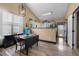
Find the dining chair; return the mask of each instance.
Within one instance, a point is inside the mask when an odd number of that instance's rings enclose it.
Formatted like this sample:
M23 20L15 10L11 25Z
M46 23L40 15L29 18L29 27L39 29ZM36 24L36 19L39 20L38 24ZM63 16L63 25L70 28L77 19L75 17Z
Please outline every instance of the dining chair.
M22 49L24 49L25 45L25 40L20 38L19 35L17 35L15 36L16 44L16 50L15 51L19 50L18 49L18 46L20 46L20 56L22 52Z

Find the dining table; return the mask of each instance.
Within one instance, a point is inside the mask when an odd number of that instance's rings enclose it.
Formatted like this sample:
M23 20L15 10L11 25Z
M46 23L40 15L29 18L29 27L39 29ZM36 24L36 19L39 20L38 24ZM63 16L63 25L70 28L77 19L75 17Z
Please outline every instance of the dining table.
M28 55L29 49L29 48L33 48L32 47L36 42L38 47L39 35L34 34L30 34L28 35L18 35L15 37L19 40L17 40L18 43L19 41L20 45L23 40L25 46L24 49L26 51L26 55ZM16 43L16 47L17 49L17 45Z

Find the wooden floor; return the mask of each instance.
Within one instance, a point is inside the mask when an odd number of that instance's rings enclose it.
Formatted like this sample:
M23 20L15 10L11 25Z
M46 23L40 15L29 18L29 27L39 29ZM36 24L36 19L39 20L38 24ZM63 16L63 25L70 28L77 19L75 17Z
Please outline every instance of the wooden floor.
M60 39L59 37L59 41L58 44L54 44L45 42L39 41L39 45L38 46L34 45L32 48L32 49L29 50L29 56L76 56L77 54L68 46L66 44L61 37ZM5 49L4 48L0 48L0 55L5 56L20 56L20 55L19 52L20 54L19 48L18 46L18 51L15 52L15 45L10 47L9 47ZM25 53L21 53L21 56L26 56ZM24 50L24 52L25 52L25 51Z

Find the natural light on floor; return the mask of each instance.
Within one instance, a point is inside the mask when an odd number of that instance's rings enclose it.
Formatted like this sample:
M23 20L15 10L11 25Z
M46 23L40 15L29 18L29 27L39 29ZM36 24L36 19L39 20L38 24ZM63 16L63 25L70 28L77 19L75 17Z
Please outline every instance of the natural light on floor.
M60 49L58 50L63 50L64 48L63 42L63 38L59 38L59 43L58 41L59 45L58 48Z

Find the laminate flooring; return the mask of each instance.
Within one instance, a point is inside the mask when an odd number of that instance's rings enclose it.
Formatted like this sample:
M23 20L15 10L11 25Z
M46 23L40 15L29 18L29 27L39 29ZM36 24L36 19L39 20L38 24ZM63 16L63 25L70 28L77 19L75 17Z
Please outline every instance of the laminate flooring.
M36 44L31 48L29 50L29 54L27 55L32 56L77 56L77 55L74 50L73 50L67 45L66 44L63 39L64 38L59 38L58 44L49 43L47 42L39 41L38 46ZM3 56L26 56L25 51L24 49L23 52L20 53L19 48L18 46L18 49L15 53L15 47L17 46L14 45L10 47L9 47L5 49L6 48L0 48L0 55Z

